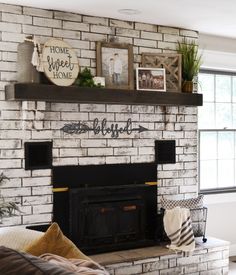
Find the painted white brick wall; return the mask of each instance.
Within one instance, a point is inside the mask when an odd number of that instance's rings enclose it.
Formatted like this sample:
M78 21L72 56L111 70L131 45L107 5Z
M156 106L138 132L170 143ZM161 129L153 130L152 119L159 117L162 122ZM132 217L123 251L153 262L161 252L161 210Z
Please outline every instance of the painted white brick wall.
M159 165L158 170L158 182L159 196L163 195L170 198L188 198L197 195L197 107L175 107L93 104L29 102L6 102L4 89L5 85L16 80L16 71L17 49L18 43L23 41L25 35L34 34L43 42L52 37L62 38L73 46L77 53L81 69L88 65L95 74L96 64L96 41L104 41L127 42L133 44L135 62L133 67L140 65L142 52L174 52L176 40L186 37L197 39L198 33L194 31L134 22L122 21L113 19L87 16L71 13L39 9L12 5L0 4L0 133L0 171L3 171L10 180L1 187L1 194L9 198L13 198L21 204L23 216L5 220L7 225L36 223L43 223L51 221L52 201L51 178L51 170L44 170L28 171L24 170L24 141L53 141L53 165L81 165L92 164L150 162L154 161L154 141L158 139L176 139L177 163L172 165ZM90 124L96 116L100 120L106 118L109 123L117 122L123 126L127 119L131 117L134 126L141 125L150 130L139 134L135 132L130 135L122 134L115 140L110 137L89 133L78 135L70 135L63 133L60 129L65 123L83 121ZM129 270L132 274L133 269L140 267L133 267Z

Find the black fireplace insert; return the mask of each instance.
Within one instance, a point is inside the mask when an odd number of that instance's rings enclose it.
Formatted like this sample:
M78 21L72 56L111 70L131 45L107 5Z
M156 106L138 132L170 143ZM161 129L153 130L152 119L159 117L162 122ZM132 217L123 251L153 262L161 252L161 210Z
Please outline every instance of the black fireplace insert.
M148 246L156 244L157 216L157 167L156 163L139 163L137 164L119 164L97 165L75 166L63 166L53 167L54 206L53 213L53 220L59 224L65 234L84 252L88 254L125 249Z

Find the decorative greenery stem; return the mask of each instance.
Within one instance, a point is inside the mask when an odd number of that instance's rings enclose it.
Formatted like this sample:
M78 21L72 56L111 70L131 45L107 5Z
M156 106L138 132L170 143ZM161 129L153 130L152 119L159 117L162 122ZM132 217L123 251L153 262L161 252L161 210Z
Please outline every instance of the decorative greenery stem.
M181 54L182 56L182 77L183 81L193 81L194 77L198 74L200 67L202 63L202 55L198 55L198 46L194 40L189 41L185 38L180 42L179 40L177 43L177 52Z
M0 195L0 224L3 217L9 217L15 215L16 212L21 212L17 204L18 203L12 202L6 202L3 196ZM0 175L0 186L4 181L9 180L2 172Z

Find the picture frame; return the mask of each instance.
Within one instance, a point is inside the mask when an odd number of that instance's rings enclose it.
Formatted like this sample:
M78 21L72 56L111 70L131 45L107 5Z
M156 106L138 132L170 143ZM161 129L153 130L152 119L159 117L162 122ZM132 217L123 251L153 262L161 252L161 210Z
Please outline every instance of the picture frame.
M166 90L166 80L165 69L163 68L153 68L140 67L136 68L136 88L137 90L150 91L160 91L165 92Z
M142 67L153 68L165 68L166 70L166 87L167 91L172 92L181 92L182 80L182 59L181 54L173 53L142 53L142 63L141 61Z
M134 89L133 54L133 49L132 45L128 44L124 44L103 42L97 42L96 54L97 60L97 76L105 77L105 88L118 89Z

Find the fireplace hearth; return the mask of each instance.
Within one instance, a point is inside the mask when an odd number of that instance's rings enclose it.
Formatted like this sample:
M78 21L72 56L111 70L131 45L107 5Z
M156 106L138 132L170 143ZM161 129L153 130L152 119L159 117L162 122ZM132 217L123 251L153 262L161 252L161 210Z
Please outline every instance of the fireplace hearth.
M157 226L157 189L156 185L157 177L157 167L156 163L140 163L136 164L119 164L76 166L63 166L53 167L54 206L53 215L53 219L57 222L68 237L84 252L88 254L148 246L156 244Z

